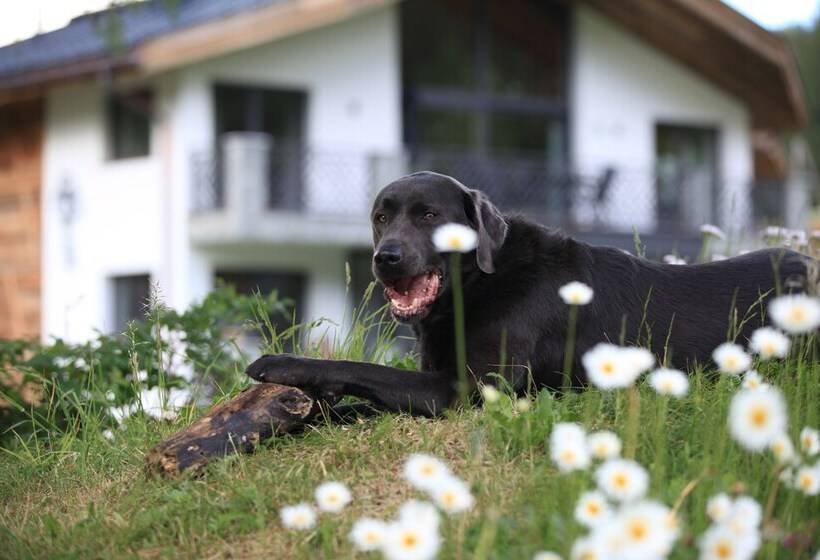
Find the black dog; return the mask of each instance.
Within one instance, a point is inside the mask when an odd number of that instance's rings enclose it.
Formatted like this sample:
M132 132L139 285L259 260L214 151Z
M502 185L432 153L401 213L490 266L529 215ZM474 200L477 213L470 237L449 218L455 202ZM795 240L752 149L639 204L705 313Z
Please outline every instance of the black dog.
M422 373L414 373L375 364L311 359L287 355L264 356L249 366L247 372L253 379L300 387L333 402L344 394L364 398L385 409L434 416L454 401L456 385L452 300L448 279L448 258L436 251L431 239L435 227L452 222L468 225L478 232L478 249L462 258L468 367L474 383L492 372L502 372L516 390L526 388L528 372L535 386L560 387L569 307L560 300L557 288L576 279L594 288L593 302L580 308L574 360L574 386L583 385L580 356L600 341L647 344L658 357L679 368L709 361L713 348L727 340L731 325L743 324L738 340L743 341L760 324L766 301L776 288L776 268L781 282L806 275L806 264L798 253L773 248L710 264L679 266L654 263L613 248L589 246L518 217L504 216L481 194L444 175L422 171L402 178L385 187L377 197L372 212L374 242L373 273L384 286L395 319L413 324L420 345ZM506 354L505 367L500 364L502 352Z

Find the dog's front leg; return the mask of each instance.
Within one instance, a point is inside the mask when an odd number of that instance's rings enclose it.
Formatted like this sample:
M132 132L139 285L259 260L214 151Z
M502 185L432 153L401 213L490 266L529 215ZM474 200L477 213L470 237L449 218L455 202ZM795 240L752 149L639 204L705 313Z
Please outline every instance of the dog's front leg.
M283 354L262 356L247 368L246 373L255 380L293 386L307 390L320 398L334 402L346 394L366 399L388 410L427 416L438 415L451 404L455 395L454 376L445 372L427 373L413 372L375 364L338 360L323 360Z

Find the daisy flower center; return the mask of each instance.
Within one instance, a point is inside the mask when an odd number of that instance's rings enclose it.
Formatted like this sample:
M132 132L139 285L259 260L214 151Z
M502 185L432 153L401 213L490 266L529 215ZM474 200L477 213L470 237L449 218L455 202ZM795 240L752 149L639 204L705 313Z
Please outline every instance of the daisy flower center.
M462 243L461 239L457 236L454 235L449 238L448 241L449 246L454 249L459 249L462 247Z
M728 357L726 360L726 365L729 369L733 369L737 367L738 363L737 358L733 357Z
M662 390L670 393L673 387L673 384L671 380L665 380L661 385Z
M645 539L648 535L648 529L645 522L641 520L636 520L632 522L631 521L628 531L631 538L636 541L640 541Z
M416 534L412 533L405 533L401 541L403 547L410 549L414 548L419 544L419 540Z
M800 488L805 491L811 488L812 484L812 478L809 474L804 474L800 477L799 484Z
M749 414L749 419L752 425L757 428L761 428L765 426L768 422L769 418L769 411L765 407L761 406L757 406L752 409Z
M425 476L431 476L433 475L435 471L435 467L431 464L426 464L421 467L421 474Z
M377 533L373 531L371 531L366 533L364 539L366 543L370 544L374 544L379 541L379 537Z
M611 362L606 362L602 364L602 370L605 375L610 376L614 373L615 369L614 364Z
M446 506L452 506L454 505L456 501L456 497L454 493L452 492L446 492L443 497L443 501Z
M791 316L792 321L799 323L804 322L806 317L805 311L801 308L797 307L792 309Z
M564 462L571 463L575 461L576 456L574 451L570 450L564 450L566 451L562 452L561 457Z
M775 348L774 344L770 342L765 345L764 348L765 353L770 354L774 354L775 350Z
M733 550L730 543L724 541L717 544L715 548L715 553L717 558L731 558L733 554Z
M629 483L628 476L624 473L616 473L612 478L613 485L619 489L624 489L628 487Z
M600 513L601 509L601 505L595 502L591 502L587 504L587 512L591 515L596 516Z

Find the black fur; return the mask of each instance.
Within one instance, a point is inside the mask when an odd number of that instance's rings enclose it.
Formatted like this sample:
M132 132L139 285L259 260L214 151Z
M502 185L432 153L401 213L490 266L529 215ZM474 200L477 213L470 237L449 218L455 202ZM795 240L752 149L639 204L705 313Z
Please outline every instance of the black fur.
M762 324L767 301L776 290L775 269L782 287L806 281L805 257L784 249L766 249L715 263L679 266L650 262L614 248L594 247L515 216L502 216L482 193L467 188L448 176L425 172L404 177L384 188L374 203L374 275L387 286L399 278L439 269L444 286L434 304L412 320L418 338L423 372L415 373L373 364L305 358L287 355L264 356L249 366L247 374L257 380L302 387L332 402L347 394L365 398L383 408L427 415L437 414L454 401L456 377L452 305L446 259L433 248L431 232L442 223L458 222L478 230L478 250L462 256L468 365L474 382L493 372L502 372L517 390L525 389L529 375L536 386L560 387L569 307L559 299L558 287L576 279L594 288L593 302L579 309L573 373L575 386L584 384L580 357L599 341L648 345L659 360L681 369L709 361L712 350L742 325L736 340L744 343L752 331ZM507 356L501 368L502 340Z

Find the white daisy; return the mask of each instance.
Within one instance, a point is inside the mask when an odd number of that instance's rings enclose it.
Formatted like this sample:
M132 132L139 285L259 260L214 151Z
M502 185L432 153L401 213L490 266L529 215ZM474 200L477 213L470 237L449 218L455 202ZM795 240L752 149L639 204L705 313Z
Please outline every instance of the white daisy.
M701 537L699 541L700 555L700 560L750 560L760 546L760 537L755 533L744 538L739 538L727 527L723 525L715 525L708 529Z
M614 432L604 430L592 433L587 438L587 444L589 451L594 458L601 460L611 459L619 456L622 448L622 443L620 439Z
M320 511L335 513L342 511L347 504L353 499L349 489L343 484L339 482L325 482L316 488L315 493L316 502Z
M523 397L516 400L514 407L517 412L523 413L529 411L531 407L531 401L528 399Z
M628 359L625 352L617 346L607 343L599 343L583 355L582 360L588 379L592 384L601 389L611 389L628 387L635 380L634 368Z
M753 391L756 390L768 388L769 385L767 384L756 370L750 370L743 374L742 388Z
M591 461L587 445L585 432L579 424L563 422L555 425L550 437L550 449L551 457L561 472L569 472L587 468Z
M668 254L663 256L663 262L667 264L674 265L686 265L687 263L686 258L681 258L673 254Z
M628 384L631 385L639 376L653 367L655 363L655 357L650 351L644 348L636 347L627 347L622 349L627 363L631 370L631 379Z
M453 223L449 223L436 228L431 239L438 252L455 252L466 253L471 251L477 247L477 233L471 228L461 224Z
M721 371L728 374L737 376L749 369L751 365L751 358L743 349L740 345L726 342L720 345L715 349L712 355L713 359Z
M593 528L602 524L608 521L612 515L612 511L603 493L596 491L590 491L581 495L575 507L574 514L576 521L589 528Z
M753 352L757 353L762 360L768 360L772 358L783 358L787 355L790 345L790 340L785 334L771 327L761 327L753 332L749 343L749 347Z
M820 432L813 428L806 426L801 430L799 439L801 451L808 456L813 456L820 452Z
M283 507L280 511L280 516L282 523L285 527L290 529L305 530L312 528L315 524L317 515L314 509L310 504L304 503L300 503L295 505Z
M722 240L726 237L724 232L718 226L711 224L703 224L700 228L700 232L705 236L709 236L717 238Z
M579 306L586 305L593 299L593 289L582 282L574 281L561 286L558 291L560 297L566 304Z
M593 534L577 539L573 544L570 554L571 560L605 560L610 558L609 552L600 538Z
M772 301L769 306L769 312L774 322L782 329L793 334L800 334L815 331L820 325L820 299L802 294L780 296Z
M383 543L381 548L384 555L388 560L427 560L435 558L440 548L441 542L438 528L422 523L415 523L401 519L388 524L385 531Z
M713 496L707 501L706 508L706 513L713 522L718 523L727 521L732 510L733 502L731 498L725 493L720 493Z
M749 451L761 451L771 444L776 438L786 431L787 423L786 405L780 391L774 386L765 391L740 390L732 399L729 412L729 428L733 438Z
M481 394L484 401L488 403L493 403L497 402L500 398L500 393L497 388L491 385L485 384L481 386Z
M428 454L412 454L407 460L404 467L404 476L412 485L418 489L426 491L432 489L445 478L450 476L450 472L446 465L440 460Z
M619 511L613 521L612 526L605 530L611 535L607 540L611 545L617 557L633 560L653 560L659 558L665 558L669 553L678 535L678 525L676 520L672 518L670 509L665 505L652 501L643 501L627 505Z
M796 457L794 445L789 437L785 434L781 434L770 443L769 447L776 459L781 464L791 463Z
M440 522L440 517L439 512L433 505L428 502L416 500L409 500L402 505L399 510L398 515L399 520L406 523L418 525L425 525L437 529Z
M808 496L817 496L820 492L820 463L813 466L802 466L796 471L794 481L795 487Z
M473 507L474 503L474 499L466 483L459 479L453 476L449 476L435 486L430 493L436 504L444 511L449 514L455 514L467 511Z
M688 378L685 374L678 370L673 369L661 368L653 372L649 377L649 382L658 394L679 397L683 397L688 391L689 382Z
M353 543L355 548L360 551L371 551L379 549L383 543L387 526L386 522L371 518L361 518L354 523L350 533L350 538Z
M749 496L740 496L733 501L731 510L724 524L730 528L737 536L741 537L758 532L762 519L763 511L759 503L753 498Z
M634 461L626 459L610 459L605 462L597 469L595 476L598 487L613 499L622 502L628 502L637 500L643 497L647 491L649 480L647 472L641 465Z

